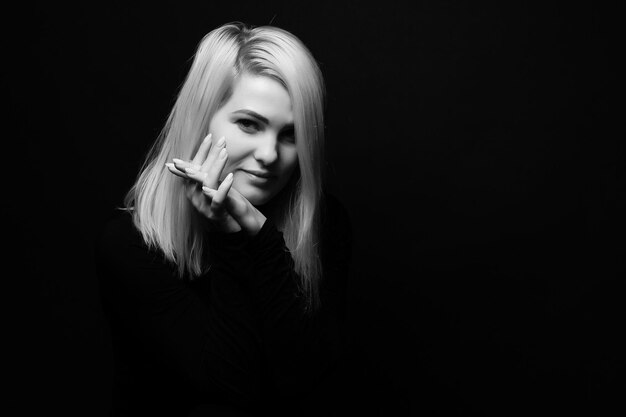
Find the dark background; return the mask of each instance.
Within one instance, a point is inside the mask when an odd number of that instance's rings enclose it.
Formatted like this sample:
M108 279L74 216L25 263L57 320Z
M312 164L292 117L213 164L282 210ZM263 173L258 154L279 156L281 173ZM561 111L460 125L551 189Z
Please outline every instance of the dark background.
M482 2L423 1L413 3L308 2L304 3L205 2L192 7L179 2L164 6L118 2L76 7L27 3L5 12L3 97L10 106L5 113L5 159L10 160L4 188L13 282L26 284L9 319L17 369L14 386L26 394L21 407L83 415L105 415L110 405L111 359L108 331L101 312L93 266L93 244L99 225L132 184L145 154L162 127L202 36L222 23L237 20L256 25L271 23L297 34L317 57L327 81L327 129L329 186L350 212L355 235L354 268L351 279L349 308L352 349L338 410L352 410L362 415L510 414L515 411L609 411L625 393L624 328L624 119L616 67L619 12L592 6Z

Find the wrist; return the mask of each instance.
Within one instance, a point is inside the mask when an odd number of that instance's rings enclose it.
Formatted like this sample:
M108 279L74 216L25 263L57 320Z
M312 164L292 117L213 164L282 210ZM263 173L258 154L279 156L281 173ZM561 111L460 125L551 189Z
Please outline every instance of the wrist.
M261 230L267 221L267 219L262 213L258 212L258 215L254 217L256 217L253 225L246 229L249 235L252 236L256 236Z

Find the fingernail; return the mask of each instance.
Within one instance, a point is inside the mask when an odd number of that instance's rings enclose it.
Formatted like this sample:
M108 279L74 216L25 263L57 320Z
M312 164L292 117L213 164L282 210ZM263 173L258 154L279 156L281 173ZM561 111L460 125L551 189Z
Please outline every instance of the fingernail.
M212 194L216 191L215 190L208 188L210 187L204 186L203 185L202 189L205 193Z
M227 152L225 148L221 150L219 154L220 159L225 159L227 154Z
M225 143L225 137L221 137L217 143L218 146L223 146Z
M165 163L165 167L166 166L169 168L174 168L174 164L170 163Z
M176 158L173 158L173 162L176 163L183 163L185 162L181 160Z
M203 142L205 143L209 141L211 138L212 134L210 132L205 138Z
M225 181L229 181L232 180L233 176L233 175L234 174L230 173L226 176Z

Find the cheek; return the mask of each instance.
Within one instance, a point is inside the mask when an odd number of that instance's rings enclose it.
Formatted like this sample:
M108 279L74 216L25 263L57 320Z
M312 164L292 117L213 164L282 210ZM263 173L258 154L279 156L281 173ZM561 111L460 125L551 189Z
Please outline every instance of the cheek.
M221 114L221 110L218 111L214 116L209 125L209 131L212 135L212 139L215 143L221 136L226 136L227 132L227 124L225 120L223 115Z
M297 167L298 163L298 156L297 151L295 149L287 151L284 157L284 170L287 172L293 172L293 170Z
M226 147L228 154L228 158L226 166L224 171L228 170L226 169L236 168L240 163L246 157L247 153L245 146L243 146L241 141L238 141L232 134L230 137L226 136Z

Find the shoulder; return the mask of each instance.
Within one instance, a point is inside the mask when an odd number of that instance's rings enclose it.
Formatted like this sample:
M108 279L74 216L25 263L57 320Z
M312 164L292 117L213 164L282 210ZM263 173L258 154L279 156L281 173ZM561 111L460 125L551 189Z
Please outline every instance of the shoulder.
M105 267L108 269L118 267L127 267L139 263L157 263L162 264L164 260L162 254L154 248L150 248L144 239L141 233L134 224L132 213L128 211L120 210L116 210L103 222L96 243L96 260L99 267Z
M123 210L117 210L113 212L102 222L97 241L97 246L99 251L125 247L133 245L143 245L143 240L141 234L134 225L132 212Z

